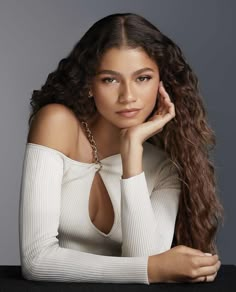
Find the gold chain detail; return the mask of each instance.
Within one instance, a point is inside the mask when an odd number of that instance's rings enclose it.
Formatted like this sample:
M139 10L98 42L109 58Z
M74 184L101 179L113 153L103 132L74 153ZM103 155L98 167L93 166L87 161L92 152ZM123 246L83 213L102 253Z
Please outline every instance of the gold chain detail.
M99 172L102 167L102 165L98 157L98 152L97 148L96 143L90 129L89 130L88 123L84 121L81 121L81 123L84 127L89 141L91 145L93 152L94 162L99 165L99 169L97 171Z

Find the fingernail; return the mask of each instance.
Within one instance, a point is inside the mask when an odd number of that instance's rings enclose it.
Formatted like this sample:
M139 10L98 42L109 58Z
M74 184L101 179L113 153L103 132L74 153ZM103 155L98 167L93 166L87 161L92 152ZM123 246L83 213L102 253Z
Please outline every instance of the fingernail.
M209 256L213 256L212 255L211 253L205 253L205 255Z

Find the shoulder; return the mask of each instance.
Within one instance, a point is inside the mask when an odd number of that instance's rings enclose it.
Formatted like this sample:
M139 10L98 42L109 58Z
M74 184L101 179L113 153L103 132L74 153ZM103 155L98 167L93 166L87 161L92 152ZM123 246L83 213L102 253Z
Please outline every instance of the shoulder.
M76 117L73 111L64 105L60 104L49 104L44 106L37 112L32 121L29 130L27 138L27 143L33 143L38 144L52 148L59 151L68 156L68 153L70 153L71 145L74 145L78 135L79 121Z

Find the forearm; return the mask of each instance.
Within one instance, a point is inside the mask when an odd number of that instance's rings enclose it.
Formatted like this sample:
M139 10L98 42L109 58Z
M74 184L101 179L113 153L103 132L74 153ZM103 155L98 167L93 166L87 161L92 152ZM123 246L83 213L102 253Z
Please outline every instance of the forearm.
M159 181L162 187L161 189L155 188L150 189L147 183L147 179L154 174L145 168L145 174L142 168L142 150L136 142L136 148L132 144L126 145L126 148L123 148L123 176L121 179L121 216L123 239L122 256L140 256L156 254L168 250L171 246L174 230L176 216L178 208L178 195L180 191L177 187L177 173L174 171L170 172L169 167L165 161L165 172L161 173L162 177ZM166 172L168 173L170 179L167 181Z
M148 189L144 172L140 174L126 179L121 179L121 220L123 240L122 249L122 256L144 256L154 254L158 251L158 240L159 236L158 231L156 218L155 218L150 199L150 195Z
M142 160L143 150L143 146L141 145L137 145L134 141L132 142L128 142L123 145L121 152L122 164L123 172L122 179L128 178L139 174L143 171Z
M89 282L132 283L143 283L148 284L147 271L147 257L132 257L128 258L113 256L99 255L91 253L60 246L58 238L57 239L61 207L61 187L63 180L63 161L59 152L44 146L34 144L28 144L26 149L22 176L19 222L20 248L21 264L23 276L27 279L31 280L52 281Z
M146 184L146 181L144 182L142 163L143 147L138 145L137 143L128 142L123 145L121 156L122 156L122 160L123 172L121 190L122 194L121 207L122 227L123 235L123 250L122 255L124 256L149 255L153 248L152 243L155 242L156 235L154 231L156 224Z

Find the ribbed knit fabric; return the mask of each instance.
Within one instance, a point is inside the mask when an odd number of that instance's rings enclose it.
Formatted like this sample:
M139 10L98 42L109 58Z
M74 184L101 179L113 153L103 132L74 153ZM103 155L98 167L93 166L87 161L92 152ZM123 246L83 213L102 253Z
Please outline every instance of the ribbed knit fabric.
M94 225L90 219L88 209L90 189L97 169L96 163L86 163L73 160L59 151L42 145L31 143L26 144L22 173L19 212L19 238L21 265L23 277L30 280L51 281L121 283L135 283L150 284L148 278L148 257L165 251L171 248L178 206L180 190L180 183L176 169L165 152L159 148L145 141L143 147L143 173L122 180L122 162L120 153L101 159L103 166L99 173L109 194L114 210L114 223L109 233L105 234Z

